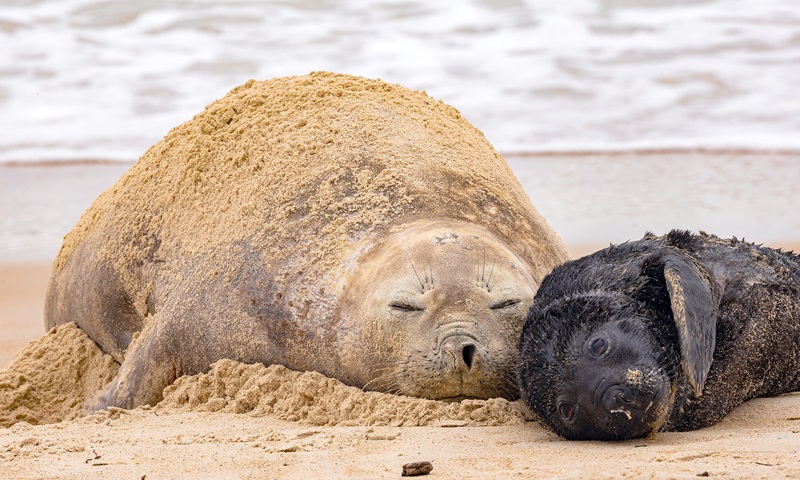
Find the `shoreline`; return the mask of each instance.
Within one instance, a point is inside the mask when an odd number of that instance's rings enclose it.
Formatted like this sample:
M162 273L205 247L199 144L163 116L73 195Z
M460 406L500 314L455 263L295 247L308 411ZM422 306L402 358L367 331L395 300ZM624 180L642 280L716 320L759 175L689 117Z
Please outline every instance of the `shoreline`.
M800 156L800 149L792 148L725 147L622 147L603 149L581 149L519 150L498 151L503 158L512 159L559 157L595 157L602 156L606 157L655 156L673 155L710 156ZM15 168L108 165L133 165L139 157L127 160L102 158L49 158L26 160L0 160L0 167L10 167Z
M594 152L505 152L507 161L535 207L576 255L582 255L606 246L640 238L647 230L661 235L674 228L712 233L722 237L736 236L774 247L792 247L800 244L800 221L792 210L800 201L800 193L794 185L800 176L800 151L706 149L665 149L644 151ZM0 263L20 263L50 260L57 254L62 239L101 192L111 187L135 162L86 158L81 160L0 163L0 217L5 223L0 231Z
M800 149L786 148L767 149L763 148L732 147L728 148L720 147L630 147L631 148L587 149L544 150L538 151L511 151L500 154L505 158L567 157L595 157L599 156L614 157L643 156L682 155L723 156L796 156L800 155Z

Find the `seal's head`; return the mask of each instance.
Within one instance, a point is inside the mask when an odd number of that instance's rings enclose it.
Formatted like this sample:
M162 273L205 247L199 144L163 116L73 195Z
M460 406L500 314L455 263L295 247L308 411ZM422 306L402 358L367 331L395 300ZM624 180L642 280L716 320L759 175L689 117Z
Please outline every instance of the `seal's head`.
M544 278L532 305L521 336L518 381L523 399L544 424L568 439L619 440L645 436L667 426L688 396L700 397L711 366L715 342L716 307L719 303L721 289L711 273L686 252L661 244L660 240L647 237L643 240L609 248L559 266Z
M346 286L344 317L347 323L361 327L341 329L357 337L354 342L361 347L343 353L343 369L349 364L368 365L350 373L353 383L368 389L433 399L450 399L503 397L511 399L518 397L514 374L518 352L518 340L536 285L527 266L510 247L493 234L472 224L450 220L423 220L406 226L393 234L361 260L354 276ZM347 354L360 355L367 353L370 361L347 362Z
M569 324L583 328L545 329L548 333L536 341L531 328L527 328L523 336L519 376L526 402L535 406L536 413L547 422L552 429L568 439L623 439L641 437L654 432L664 421L671 404L670 363L665 356L653 353L665 351L647 326L647 321L626 305L624 297L614 298L614 294L594 292L590 294L568 298L546 309L532 309L531 324L539 325L535 330L541 333L543 325L564 325L566 318L572 319Z

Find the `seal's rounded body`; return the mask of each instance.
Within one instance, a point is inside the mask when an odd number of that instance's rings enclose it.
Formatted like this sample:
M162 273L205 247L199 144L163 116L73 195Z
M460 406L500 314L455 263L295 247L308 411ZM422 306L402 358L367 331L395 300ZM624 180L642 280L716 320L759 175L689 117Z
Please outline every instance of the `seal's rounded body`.
M568 257L562 243L535 210L507 165L481 134L450 107L422 93L377 81L343 75L317 73L242 85L158 142L112 187L100 196L67 236L55 262L46 302L46 326L74 321L122 366L99 405L128 407L159 401L162 389L178 376L204 371L217 359L282 364L297 370L315 370L355 386L431 398L516 396L513 376L517 342L528 305L542 276Z

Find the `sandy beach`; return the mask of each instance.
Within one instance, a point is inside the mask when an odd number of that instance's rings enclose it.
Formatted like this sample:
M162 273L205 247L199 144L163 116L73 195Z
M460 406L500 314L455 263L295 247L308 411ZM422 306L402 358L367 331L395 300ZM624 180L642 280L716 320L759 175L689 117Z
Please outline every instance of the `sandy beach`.
M716 478L798 478L800 474L800 393L749 401L712 428L686 433L659 433L653 438L613 443L564 441L532 421L495 426L472 426L461 420L425 426L319 426L307 419L288 421L265 415L188 411L171 407L102 412L67 422L36 426L23 422L0 431L0 478L151 478L353 478L358 479L399 478L404 463L429 460L435 469L427 478L694 478L705 475ZM42 335L42 305L49 264L18 264L0 266L0 308L3 332L0 353L4 366L27 342Z
M40 263L10 264L0 264L0 323L0 329L4 332L0 336L0 368L5 368L15 355L30 341L44 334L43 311L45 290L51 267L50 263L42 262Z

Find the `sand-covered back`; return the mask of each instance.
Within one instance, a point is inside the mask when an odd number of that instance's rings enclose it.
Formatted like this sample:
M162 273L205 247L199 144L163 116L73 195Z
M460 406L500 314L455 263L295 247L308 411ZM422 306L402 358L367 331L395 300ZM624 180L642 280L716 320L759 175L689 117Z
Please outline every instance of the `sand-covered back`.
M567 259L566 248L535 209L509 167L482 134L454 108L414 90L376 80L317 71L306 76L248 82L236 88L189 121L177 127L147 151L119 182L100 196L66 237L55 263L56 274L82 242L90 242L93 253L108 260L133 296L136 308L144 317L147 297L152 291L147 266L186 257L190 267L170 265L175 270L203 268L207 276L235 276L245 252L257 251L276 279L285 278L296 285L284 295L293 296L298 310L303 309L305 289L320 290L320 274L346 262L370 234L387 231L418 218L444 217L477 223L507 241L530 266L538 279L555 263ZM200 267L196 258L217 258ZM315 304L324 307L331 305L318 298Z

